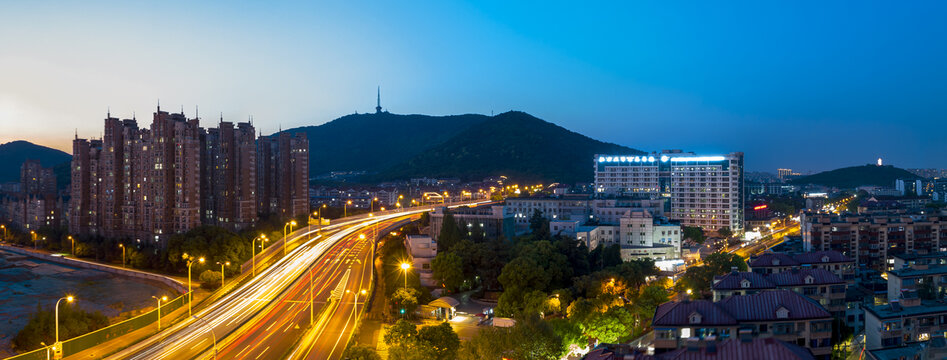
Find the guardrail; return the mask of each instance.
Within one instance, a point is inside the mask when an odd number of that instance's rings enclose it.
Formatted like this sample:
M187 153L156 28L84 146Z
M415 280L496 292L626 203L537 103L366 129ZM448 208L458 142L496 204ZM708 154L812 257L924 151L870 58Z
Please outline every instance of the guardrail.
M157 315L158 309L157 308L146 313L120 322L92 332L69 339L62 342L64 357L77 353L106 342L115 338L143 328L149 326L156 326ZM4 359L5 360L43 360L47 359L48 346L32 351ZM181 307L185 304L186 295L182 295L161 305L161 310L168 314Z

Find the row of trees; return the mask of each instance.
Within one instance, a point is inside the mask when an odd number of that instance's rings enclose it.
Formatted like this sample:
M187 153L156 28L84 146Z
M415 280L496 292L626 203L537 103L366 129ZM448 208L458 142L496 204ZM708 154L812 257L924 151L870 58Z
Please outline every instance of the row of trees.
M42 308L37 303L37 310L31 316L26 326L17 333L12 340L13 348L23 352L40 348L42 343L49 345L53 344L55 340L55 315L53 309L47 310ZM97 311L92 313L80 309L74 304L64 303L60 305L59 318L59 331L60 339L69 339L108 326L109 322L106 316Z

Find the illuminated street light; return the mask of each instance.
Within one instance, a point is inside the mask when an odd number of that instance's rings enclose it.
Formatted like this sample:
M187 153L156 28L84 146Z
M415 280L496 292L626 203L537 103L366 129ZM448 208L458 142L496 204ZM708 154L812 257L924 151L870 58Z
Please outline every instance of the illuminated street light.
M74 257L75 255L75 240L73 236L70 235L66 237L71 241L71 253Z
M191 268L195 261L195 257L189 257L186 253L182 255L187 260L188 278L188 305L189 317L192 313L192 296L191 273ZM197 261L201 263L205 263L205 259L201 256Z
M404 279L405 283L404 287L406 291L407 285L407 272L410 268L411 266L410 264L406 262L402 262L399 267L403 270L404 274Z
M219 262L216 263L219 265L221 265L221 288L223 288L225 283L224 278L225 280L224 269L224 265L229 266L231 262L227 261L223 263Z
M261 249L263 245L264 244L262 243L269 239L267 239L265 234L260 234L260 235L252 240L251 249L252 247L252 276L255 277L255 250L256 240L259 239L260 241Z
M162 296L161 298L155 297L157 296L153 296L151 297L157 300L157 323L158 329L160 332L161 326L161 302L163 301L167 301L167 296Z
M55 341L54 346L59 346L58 315L59 309L59 305L62 300L66 300L68 304L74 301L74 297L70 295L69 296L63 297L57 300L55 307Z
M292 227L292 226L296 226L297 224L295 220L291 220L291 221L287 223L284 227L283 249L283 256L285 256L287 252L287 241L288 243L287 234L287 227L289 227L291 233Z
M124 244L119 244L119 246L122 250L122 266L123 268L126 267L125 262L125 249Z

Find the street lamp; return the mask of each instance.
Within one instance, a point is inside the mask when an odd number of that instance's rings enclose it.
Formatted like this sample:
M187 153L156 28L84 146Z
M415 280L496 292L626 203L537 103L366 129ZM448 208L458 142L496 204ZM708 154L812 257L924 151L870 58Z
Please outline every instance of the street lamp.
M122 264L123 269L126 265L125 264L125 249L124 244L119 244L119 246L122 250Z
M188 277L188 305L189 317L192 313L192 295L191 272L191 268L195 261L195 258L188 256L186 253L182 256L187 259ZM205 263L205 259L202 257L196 260L201 263Z
M0 224L0 229L3 229L4 233L3 236L3 240L6 240L7 236L7 230L5 226L6 225Z
M73 302L74 297L70 295L69 296L63 297L57 300L55 307L55 342L54 346L58 346L59 344L58 318L59 305L62 300L66 300L69 303Z
M407 285L407 272L410 268L411 266L410 264L406 262L402 262L400 265L400 267L404 273L404 279L405 283L404 287L406 291Z
M349 200L344 204L344 216L342 217L347 217L347 206L352 204L352 202L353 201Z
M34 250L38 249L37 248L36 241L37 243L37 235L35 231L31 230L30 232L31 236L31 238L34 242Z
M225 283L224 278L225 280L224 269L224 265L229 266L231 262L227 261L223 263L219 262L216 263L219 265L221 265L221 288L223 288Z
M265 234L260 234L260 235L252 240L252 276L255 277L255 250L256 240L259 239L260 241L261 247L262 249L263 244L267 239Z
M283 249L283 255L285 256L287 252L287 241L288 243L287 234L287 227L289 227L291 233L292 227L292 226L296 226L297 224L295 220L291 220L291 221L287 223L284 227Z
M355 316L357 321L359 314L357 310L358 298L359 295L366 295L367 291L363 289L358 292L354 292L355 301L354 302L354 310ZM346 290L346 294L350 292L350 290Z
M71 252L74 257L75 255L75 240L73 236L70 235L66 237L71 241Z
M161 307L161 302L163 301L167 301L167 296L162 296L161 298L155 297L157 296L153 296L151 297L157 300L157 323L158 329L160 332L161 326L161 315L160 311Z
M214 351L214 359L216 359L217 353L217 348L216 337L212 327L211 327L209 322L205 319L201 317L194 316L190 316L193 318L200 321L203 321L208 328L209 328L209 332L212 334Z

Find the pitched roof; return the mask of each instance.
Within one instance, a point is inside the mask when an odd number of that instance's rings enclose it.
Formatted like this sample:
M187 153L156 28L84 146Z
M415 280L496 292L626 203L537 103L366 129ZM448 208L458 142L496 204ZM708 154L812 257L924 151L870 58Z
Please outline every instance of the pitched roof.
M729 314L725 310L708 300L695 300L697 301L673 302L669 302L659 305L655 312L653 320L653 326L659 326L664 325L673 326L685 324L690 324L689 319L690 315L695 313L700 314L701 318L700 324L705 325L732 325L737 324L736 319Z
M749 262L749 267L761 267L784 266L796 266L800 265L798 261L795 260L787 254L779 253L764 253Z
M817 251L802 253L793 256L793 259L802 264L834 263L837 262L849 262L854 260L837 251L831 250L824 250L822 251Z
M715 282L712 286L712 290L728 290L751 289L773 289L777 286L765 276L761 274L750 272L737 272L733 271L725 275L715 277ZM743 287L742 285L744 280L749 281L749 287Z
M838 284L846 282L830 271L824 269L808 268L789 271L784 271L768 275L766 278L777 286L817 285ZM812 282L807 284L806 278L812 276Z
M784 308L789 311L787 319L799 319L828 318L832 315L820 305L807 297L788 290L773 290L750 295L734 296L724 299L717 303L720 308L724 309L731 316L739 321L772 320L777 320L777 310Z
M728 339L717 344L715 353L708 354L706 346L697 351L682 348L655 356L659 360L703 360L707 359L726 360L735 359L800 360L814 360L814 356L808 349L773 338L756 338L751 341L745 342L735 339Z

